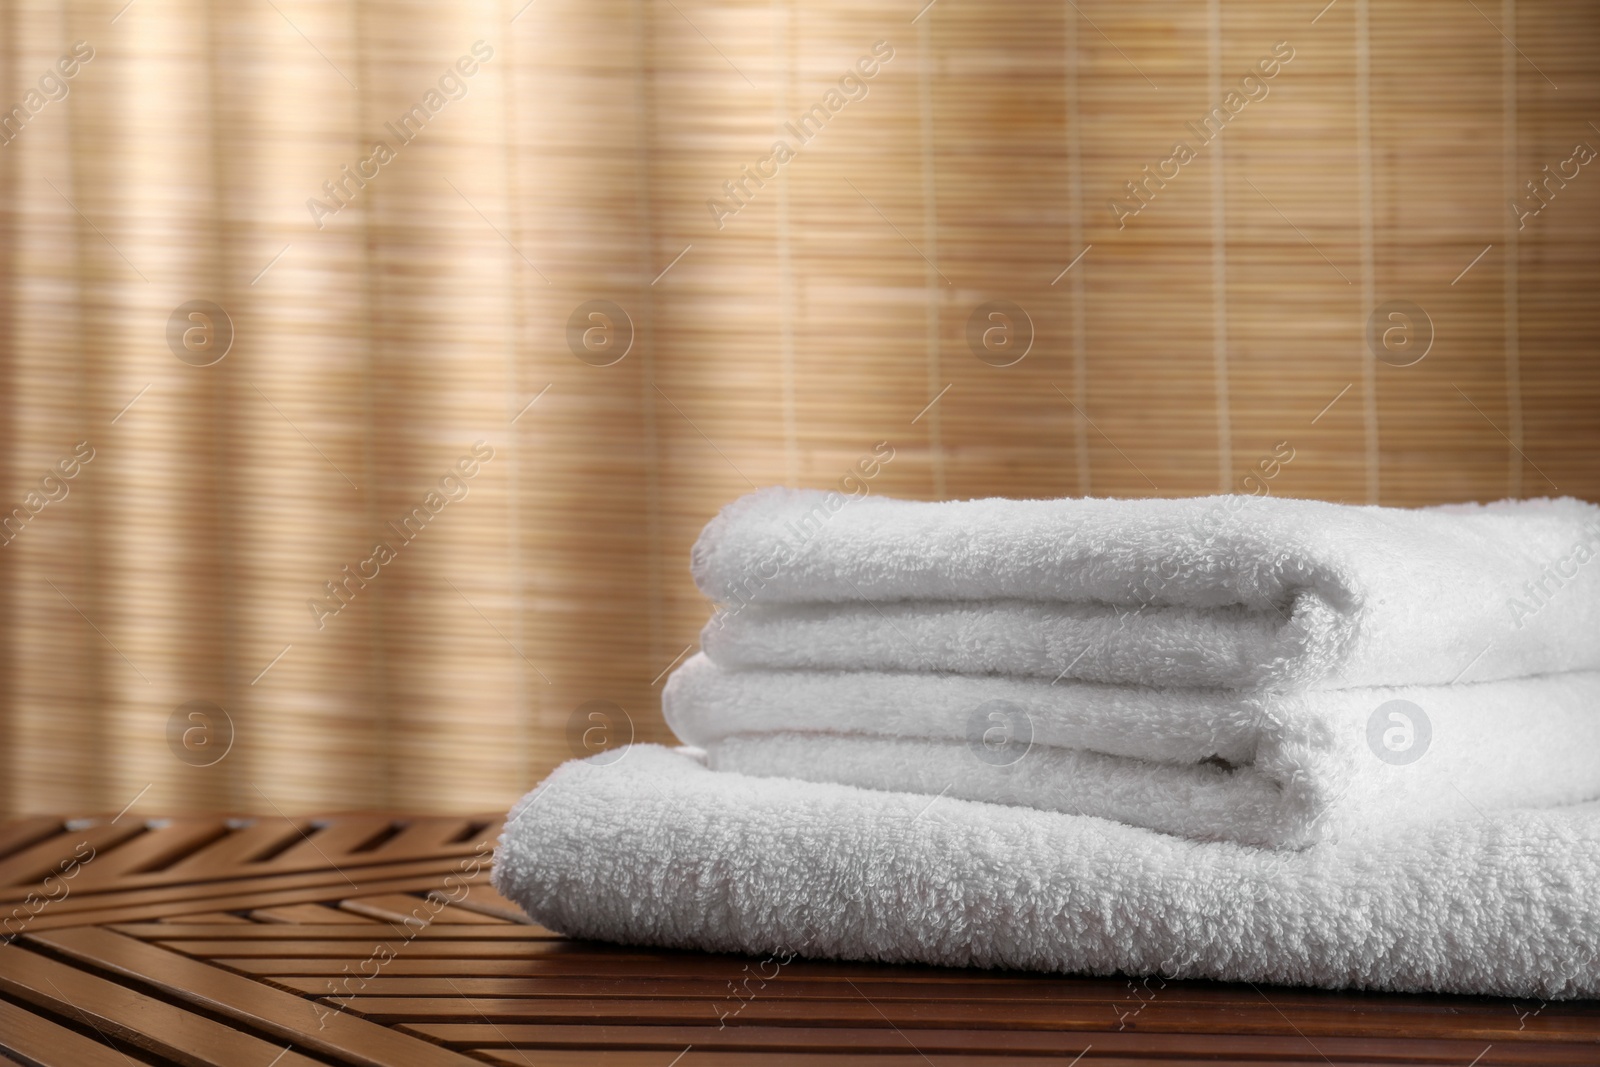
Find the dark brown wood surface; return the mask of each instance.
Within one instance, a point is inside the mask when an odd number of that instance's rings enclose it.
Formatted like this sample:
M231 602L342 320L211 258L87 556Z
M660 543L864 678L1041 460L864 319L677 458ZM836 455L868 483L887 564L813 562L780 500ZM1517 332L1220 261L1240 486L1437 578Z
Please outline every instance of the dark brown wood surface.
M32 818L0 827L0 962L0 1062L52 1067L305 1067L328 1064L397 1067L468 1065L679 1067L1008 1064L1142 1065L1184 1063L1387 1065L1600 1064L1600 1001L1547 1003L1480 997L1386 995L1188 981L1087 978L673 952L568 940L534 924L488 886L488 853L498 832L498 819L347 815L316 819L142 819L125 815L101 819Z

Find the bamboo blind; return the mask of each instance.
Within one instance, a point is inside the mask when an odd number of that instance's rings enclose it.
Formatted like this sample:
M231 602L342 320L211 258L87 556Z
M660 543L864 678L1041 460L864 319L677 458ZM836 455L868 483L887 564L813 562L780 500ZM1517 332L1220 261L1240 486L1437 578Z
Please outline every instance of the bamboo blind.
M869 489L899 496L1200 494L1229 489L1395 505L1552 494L1599 498L1600 178L1573 150L1596 144L1600 9L1548 0L969 3L484 0L461 3L8 0L0 5L1 102L13 119L0 146L0 431L8 531L0 553L0 764L8 810L179 808L292 812L350 806L459 811L501 807L580 745L592 723L660 741L660 675L690 649L708 610L686 576L690 542L719 504L759 484L837 485L884 441L892 452ZM1398 300L1423 309L1432 346L1418 363L1368 350L1368 316Z

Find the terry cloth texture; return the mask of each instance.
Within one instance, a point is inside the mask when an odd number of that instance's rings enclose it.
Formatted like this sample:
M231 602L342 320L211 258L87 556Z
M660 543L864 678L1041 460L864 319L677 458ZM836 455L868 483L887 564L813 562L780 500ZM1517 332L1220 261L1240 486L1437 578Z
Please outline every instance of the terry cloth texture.
M722 666L993 673L1146 685L1289 688L1451 683L1470 670L1471 681L1600 668L1600 507L1568 498L1397 509L1278 498L989 500L919 502L770 488L736 500L707 525L693 549L693 574L702 591L722 605L701 636L706 654Z
M694 755L641 745L563 766L511 813L497 858L495 884L539 921L571 935L679 947L859 959L1555 998L1600 995L1600 562L1600 508L1569 499L1399 510L1269 498L916 502L782 489L760 491L722 509L693 548L695 580L720 604L695 655L667 683L664 712Z
M1296 852L1192 841L1092 817L708 770L685 755L643 744L601 759L566 763L512 810L496 856L493 884L538 922L571 936L676 948L1097 974L1122 973L1402 991L1456 992L1555 999L1600 996L1600 804L1499 812L1429 827L1374 825L1360 836Z
M1165 689L1001 677L878 672L723 670L701 654L688 660L669 680L662 700L667 722L681 742L706 749L712 769L956 797L1108 818L1197 839L1225 839L1272 847L1296 847L1344 835L1374 821L1415 824L1502 808L1568 804L1600 796L1600 672L1579 672L1484 683L1296 692Z

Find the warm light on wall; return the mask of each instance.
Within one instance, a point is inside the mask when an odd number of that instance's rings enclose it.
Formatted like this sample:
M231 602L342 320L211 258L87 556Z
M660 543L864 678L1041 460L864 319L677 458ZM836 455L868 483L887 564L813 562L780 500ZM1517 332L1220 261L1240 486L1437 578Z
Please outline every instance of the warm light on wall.
M759 484L842 485L900 496L1184 495L1228 490L1399 504L1544 495L1599 497L1600 183L1592 175L1600 13L1548 0L1474 5L1252 2L1023 4L491 2L1 3L0 432L4 445L0 686L4 804L10 811L116 811L147 787L149 810L500 809L583 743L597 705L608 728L660 741L659 683L693 644L709 610L687 579L688 545L719 504Z

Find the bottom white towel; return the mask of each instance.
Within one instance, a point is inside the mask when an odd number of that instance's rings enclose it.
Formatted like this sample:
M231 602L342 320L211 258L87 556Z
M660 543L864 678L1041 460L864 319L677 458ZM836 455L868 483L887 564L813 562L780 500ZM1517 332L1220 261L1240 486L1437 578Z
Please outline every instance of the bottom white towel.
M1600 803L1517 811L1423 825L1373 826L1366 834L1296 852L1184 839L1094 818L960 800L711 771L681 752L640 744L621 753L565 764L513 808L496 855L493 885L545 926L576 937L705 950L1101 974L1126 973L1322 986L1563 998L1600 996Z

